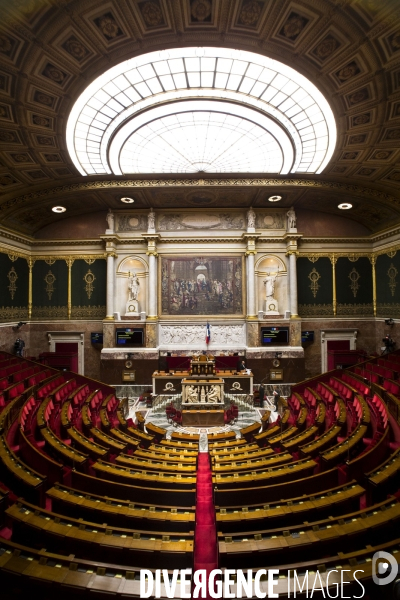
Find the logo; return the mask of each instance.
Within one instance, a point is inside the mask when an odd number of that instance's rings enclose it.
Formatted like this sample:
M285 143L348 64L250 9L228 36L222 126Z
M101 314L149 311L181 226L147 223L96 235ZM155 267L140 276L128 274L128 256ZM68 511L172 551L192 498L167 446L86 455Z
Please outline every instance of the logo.
M384 551L377 551L372 558L372 577L374 583L380 586L387 585L394 581L397 576L399 568L398 564L394 556Z

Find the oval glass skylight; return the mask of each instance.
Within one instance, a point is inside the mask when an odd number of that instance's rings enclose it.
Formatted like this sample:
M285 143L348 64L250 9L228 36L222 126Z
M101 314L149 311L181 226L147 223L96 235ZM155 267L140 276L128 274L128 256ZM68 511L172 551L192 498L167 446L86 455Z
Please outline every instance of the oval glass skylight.
M264 115L245 106L225 102L193 100L159 106L143 113L135 119L131 120L118 131L110 146L110 165L114 174L175 172L185 172L189 173L202 172L216 173L229 172L277 173L283 171L287 173L293 163L294 153L290 138L277 124Z
M83 175L140 172L125 170L134 164L144 172L187 172L188 162L195 170L212 172L212 163L219 167L217 172L249 172L248 163L249 155L257 156L259 135L278 145L283 154L281 162L265 160L261 172L292 173L297 172L320 173L328 163L334 151L336 140L336 125L330 106L324 97L312 83L293 69L275 60L253 53L221 48L185 48L145 54L121 63L104 73L88 86L75 103L67 123L67 146L74 164ZM210 152L215 154L213 148L205 148L215 134L223 141L224 134L216 133L215 119L222 111L197 109L193 111L182 110L179 105L183 100L192 101L200 99L223 103L226 122L232 135L233 128L241 132L242 142L235 140L236 160L210 160ZM134 146L158 148L159 158L166 152L166 135L171 139L172 131L183 140L189 129L192 136L205 140L202 149L203 159L182 156L182 163L175 154L174 160L132 159L140 150L135 151ZM239 108L258 111L258 134L254 133L254 120L240 114ZM190 127L182 116L192 114L193 123ZM163 106L164 115L155 115L153 110ZM169 114L168 134L162 121ZM155 124L164 135L153 136ZM252 138L257 149L251 150L249 145ZM179 114L173 124L171 120L173 113ZM178 134L178 121L183 131ZM193 116L200 110L202 117ZM291 148L288 155L288 141Z

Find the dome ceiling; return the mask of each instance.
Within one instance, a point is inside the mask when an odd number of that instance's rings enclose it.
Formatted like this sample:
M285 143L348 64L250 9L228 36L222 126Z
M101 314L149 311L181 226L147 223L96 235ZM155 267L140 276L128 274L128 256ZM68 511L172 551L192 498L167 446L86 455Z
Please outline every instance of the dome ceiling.
M43 227L66 217L122 208L120 196L135 196L135 207L194 207L193 198L209 197L211 206L268 206L267 198L273 194L282 195L281 205L339 215L338 202L350 202L354 207L342 216L360 222L373 233L400 223L400 12L397 1L350 0L341 4L328 0L313 1L231 0L123 0L119 2L51 0L3 0L0 30L0 211L2 226L32 235ZM106 72L128 60L153 53L158 56L165 50L172 56L181 48L198 47L238 50L286 65L311 82L328 101L337 124L337 140L331 159L320 174L306 170L283 173L280 167L272 177L264 171L238 174L210 173L206 164L214 161L198 153L190 159L196 166L191 174L151 175L127 173L130 167L124 166L121 175L112 175L111 170L83 175L69 155L67 144L67 120L76 102L88 87ZM159 115L128 135L118 149L120 167L134 160L129 143L133 136L142 135L142 140L152 140L151 123L159 125L165 117ZM178 113L199 117L212 122L217 113L212 110L191 110ZM259 135L269 135L271 144L278 138L258 121ZM51 213L53 204L64 204L67 209L65 216ZM250 98L249 90L238 86L236 90L222 89ZM290 133L294 154L293 167L299 154L294 134ZM253 122L248 116L235 114L238 123ZM220 102L236 102L231 97L206 98ZM278 124L276 115L265 114ZM170 132L176 126L163 124ZM186 102L196 101L194 97L185 97ZM249 104L249 110L260 110Z
M290 172L320 173L326 166L334 151L336 140L336 127L331 108L325 98L313 84L299 73L286 65L258 54L225 48L193 47L150 53L123 62L104 73L87 87L73 106L67 125L67 142L70 155L77 169L84 174L157 172L155 166L149 170L142 160L142 170L129 170L129 163L125 163L125 170L119 163L119 153L128 135L146 123L186 109L180 106L182 100L187 99L213 99L215 133L215 111L225 111L225 115L246 113L249 119L241 122L240 128L242 133L261 120L264 129L273 135L280 148L271 148L270 154L281 153L278 162L262 161L250 168L236 159L236 172L273 172L283 174ZM189 168L185 159L172 162L169 171L166 163L159 165L159 172L179 172L213 171L211 162L208 169L196 169L195 163L207 163L199 156L192 160ZM229 150L228 138L234 135L226 130L216 140L210 134L209 151L215 152L220 140L225 142L217 155ZM207 137L202 151L208 152L207 136L202 129L207 128L203 119L197 122L192 120L191 135L198 138ZM214 172L235 172L229 159L224 167L221 162L215 163ZM162 138L153 136L151 152L157 152L157 142L164 146ZM240 139L232 151L240 154ZM227 119L220 124L220 129L227 129ZM192 156L194 147L185 145ZM219 109L217 100L223 101L223 108ZM254 144L254 156L260 151ZM200 105L197 109L193 105L193 110L204 110ZM129 142L133 152L133 139Z

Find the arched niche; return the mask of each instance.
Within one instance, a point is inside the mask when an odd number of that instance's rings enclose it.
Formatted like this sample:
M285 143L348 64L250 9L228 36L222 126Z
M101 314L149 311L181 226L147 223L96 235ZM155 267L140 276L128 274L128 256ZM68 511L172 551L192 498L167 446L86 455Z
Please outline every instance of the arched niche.
M256 279L256 286L257 308L258 312L265 310L265 304L266 294L264 281L268 274L276 274L276 278L274 296L278 302L279 312L282 316L289 308L287 278L287 267L284 257L273 253L269 253L261 256L257 259L255 267Z
M115 310L124 315L126 311L126 304L128 297L128 281L130 273L134 273L137 275L139 282L139 289L138 300L140 307L140 312L147 312L147 288L148 266L146 261L140 256L132 255L124 258L118 263L116 274L116 287Z

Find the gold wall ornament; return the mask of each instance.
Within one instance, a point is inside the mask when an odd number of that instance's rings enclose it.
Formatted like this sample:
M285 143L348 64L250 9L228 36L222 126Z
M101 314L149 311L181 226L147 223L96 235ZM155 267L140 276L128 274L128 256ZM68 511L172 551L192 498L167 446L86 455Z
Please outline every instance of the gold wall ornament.
M44 262L50 266L56 262L56 260L51 258L46 258Z
M96 259L90 258L86 258L84 259L87 264L90 265L94 263Z
M17 289L16 285L16 281L18 278L18 276L13 266L9 272L7 276L9 280L10 283L8 287L11 297L11 299L14 299L14 296Z
M387 252L387 256L391 258L392 258L396 255L397 251L398 250L394 250Z
M312 263L315 263L319 258L319 256L317 255L311 255L307 257Z
M93 292L94 288L93 284L96 279L95 275L92 273L90 269L89 269L83 278L85 280L86 284L85 288L84 288L87 294L88 299L90 299Z
M44 279L46 283L46 290L49 300L51 300L52 295L55 290L54 285L55 280L56 282L56 278L50 269Z
M347 255L348 260L352 261L350 262L356 262L359 258L361 256L354 253L352 253Z
M389 277L389 284L388 284L391 291L391 295L394 296L395 294L395 289L397 284L396 279L396 277L398 273L398 271L392 262L391 264L387 272L387 273Z
M318 281L321 277L321 275L316 271L315 267L314 267L308 276L311 282L310 286L309 286L311 290L314 297L315 298L317 294L319 287Z
M355 296L356 298L359 287L360 287L358 282L360 278L360 275L354 267L353 267L352 271L349 273L348 277L351 281L350 287L352 291L354 298Z
M14 254L8 254L8 258L13 262L14 262L18 259L18 255Z

